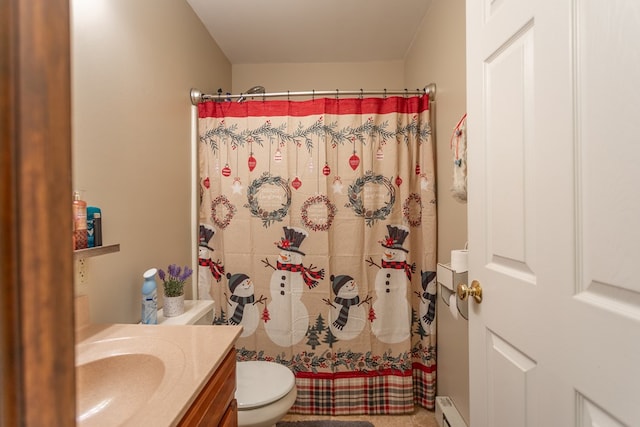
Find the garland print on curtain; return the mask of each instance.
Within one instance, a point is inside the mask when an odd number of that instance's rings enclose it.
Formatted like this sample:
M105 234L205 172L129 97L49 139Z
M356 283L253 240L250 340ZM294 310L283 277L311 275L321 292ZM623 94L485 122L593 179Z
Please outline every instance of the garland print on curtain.
M291 412L322 415L411 413L414 403L433 409L435 398L436 211L434 166L428 95L417 97L403 97L293 101L206 102L199 104L200 247L198 280L199 298L215 300L217 324L242 324L243 331L237 345L238 360L267 360L284 364L294 371L299 395Z

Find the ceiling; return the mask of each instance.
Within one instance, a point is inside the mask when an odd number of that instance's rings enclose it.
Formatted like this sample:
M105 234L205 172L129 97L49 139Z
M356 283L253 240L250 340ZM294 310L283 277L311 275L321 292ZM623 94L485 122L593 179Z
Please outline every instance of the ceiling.
M295 63L356 62L402 60L410 46L417 30L433 0L258 0L187 0L223 52L232 64L265 63Z

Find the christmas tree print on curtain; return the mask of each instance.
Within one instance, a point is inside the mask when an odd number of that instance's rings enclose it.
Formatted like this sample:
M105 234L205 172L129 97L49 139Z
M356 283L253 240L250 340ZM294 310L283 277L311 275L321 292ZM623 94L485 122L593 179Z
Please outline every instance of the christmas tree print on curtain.
M199 298L213 298L216 309L215 324L238 324L245 328L237 344L238 360L271 360L287 366L295 372L299 398L291 411L300 413L334 415L357 413L404 413L413 411L414 403L433 409L435 398L435 346L434 277L422 273L435 271L435 181L427 96L353 99L318 99L306 101L283 101L207 102L199 104L200 224L215 232L206 234L201 254L203 288ZM332 390L349 390L347 400L344 393L334 394Z

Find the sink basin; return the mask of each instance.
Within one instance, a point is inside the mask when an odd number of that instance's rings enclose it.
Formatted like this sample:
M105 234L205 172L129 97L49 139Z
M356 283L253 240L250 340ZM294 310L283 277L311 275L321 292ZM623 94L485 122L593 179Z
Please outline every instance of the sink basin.
M153 394L160 384L165 374L165 368L162 360L155 356L146 354L121 354L98 359L79 366L76 370L76 376L77 392L80 397L77 402L77 421L82 422L89 421L96 416L101 425L120 425L147 404L149 396Z
M143 417L149 404L162 399L180 377L183 371L185 359L184 354L180 348L169 341L145 336L103 340L77 346L76 360L76 420L78 425L87 427L98 426L140 425L136 417Z

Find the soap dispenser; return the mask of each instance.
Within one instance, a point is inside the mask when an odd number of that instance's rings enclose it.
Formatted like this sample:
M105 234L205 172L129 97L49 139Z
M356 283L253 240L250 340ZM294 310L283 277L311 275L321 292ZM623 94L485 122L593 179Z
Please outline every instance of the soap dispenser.
M157 272L157 268L151 268L143 274L144 281L142 287L142 305L141 324L157 324L157 288L155 278Z
M73 191L73 200L72 204L73 210L73 217L74 249L84 249L88 247L87 228L87 206L86 202L80 199L80 191Z

